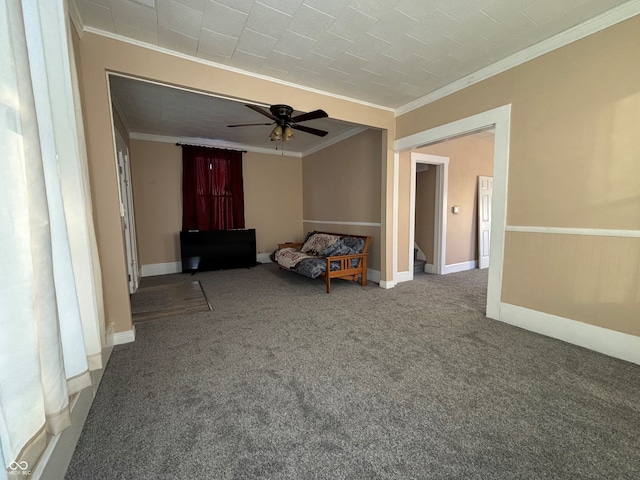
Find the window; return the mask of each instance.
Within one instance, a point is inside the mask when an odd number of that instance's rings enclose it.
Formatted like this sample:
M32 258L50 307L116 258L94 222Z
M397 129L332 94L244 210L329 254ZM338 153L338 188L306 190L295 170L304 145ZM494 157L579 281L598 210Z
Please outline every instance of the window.
M242 167L242 152L203 147L183 145L183 231L194 230L214 230L245 228Z

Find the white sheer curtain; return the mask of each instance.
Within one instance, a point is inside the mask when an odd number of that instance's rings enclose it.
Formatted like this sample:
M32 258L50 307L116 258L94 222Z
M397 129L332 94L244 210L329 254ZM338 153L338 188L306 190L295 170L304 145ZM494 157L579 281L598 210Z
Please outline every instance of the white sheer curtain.
M101 289L96 284L94 240L76 128L63 0L0 0L0 182L0 372L0 450L6 469L0 469L0 477L23 474L24 466L33 467L44 448L47 434L56 435L70 425L69 396L91 384L87 355L99 357L102 346L99 303L95 293ZM101 361L93 359L93 368L101 368Z

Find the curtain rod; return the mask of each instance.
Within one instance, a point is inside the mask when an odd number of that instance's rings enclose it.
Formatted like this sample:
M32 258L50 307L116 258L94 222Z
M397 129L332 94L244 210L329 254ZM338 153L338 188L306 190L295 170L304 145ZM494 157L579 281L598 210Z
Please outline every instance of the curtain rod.
M213 146L202 145L192 144L180 143L176 143L176 146L194 146L204 148L212 148L222 150L237 151L243 153L247 153L247 150L243 150L230 148L226 148Z

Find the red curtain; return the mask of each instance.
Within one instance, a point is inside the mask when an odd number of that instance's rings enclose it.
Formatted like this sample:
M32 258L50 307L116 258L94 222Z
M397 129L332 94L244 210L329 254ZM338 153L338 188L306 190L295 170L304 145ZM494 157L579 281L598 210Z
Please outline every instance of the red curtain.
M242 152L203 147L189 146L184 145L183 150L183 230L217 230L245 228L242 167Z

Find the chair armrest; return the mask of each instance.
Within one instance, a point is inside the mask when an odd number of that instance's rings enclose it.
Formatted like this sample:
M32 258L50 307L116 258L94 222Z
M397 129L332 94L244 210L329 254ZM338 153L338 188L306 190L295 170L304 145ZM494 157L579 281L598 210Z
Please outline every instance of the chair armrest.
M340 266L339 270L351 269L351 259L359 259L364 261L369 254L370 253L360 253L358 254L351 254L345 255L331 256L325 257L326 261L326 271L329 272L330 270L330 264L332 261L336 261L340 262ZM359 268L363 265L361 263L360 266L356 268Z

